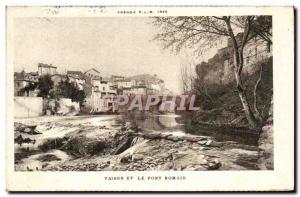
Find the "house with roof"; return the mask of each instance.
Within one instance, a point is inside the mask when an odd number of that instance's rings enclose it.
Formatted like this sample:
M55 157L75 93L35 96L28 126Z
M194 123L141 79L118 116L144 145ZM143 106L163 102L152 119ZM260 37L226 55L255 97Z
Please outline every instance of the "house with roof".
M31 72L33 73L27 73L23 70L22 72L15 72L14 75L14 95L17 96L36 96L37 94L37 92L35 88L35 84L38 82L38 78L37 73Z
M93 68L83 73L87 82L88 86L88 88L92 91L88 91L88 92L86 100L86 105L90 107L91 108L91 112L103 112L112 110L113 106L113 104L115 101L117 92L110 78L105 78L101 76L99 71Z
M50 64L38 63L38 74L39 76L44 75L52 75L56 74L56 71L57 67L53 66L51 65L53 64Z
M121 81L125 80L125 77L124 76L116 75L111 75L111 80L112 82Z
M99 71L94 68L93 68L91 69L90 69L85 72L84 71L84 75L85 75L91 78L99 78L100 79L101 78L100 73Z

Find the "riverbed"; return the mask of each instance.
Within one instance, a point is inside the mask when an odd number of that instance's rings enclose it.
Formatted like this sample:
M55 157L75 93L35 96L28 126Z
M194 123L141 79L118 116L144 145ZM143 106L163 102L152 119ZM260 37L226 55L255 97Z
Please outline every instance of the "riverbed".
M215 135L216 131L194 132L192 133L187 129L186 124L181 115L171 114L142 114L79 116L68 117L66 116L44 116L32 118L15 119L15 123L20 123L25 125L36 126L34 135L24 132L20 132L15 126L15 138L21 135L23 139L26 138L32 140L28 143L15 143L15 170L20 171L107 171L113 170L116 171L139 170L146 171L169 170L258 170L257 164L259 157L259 150L256 143L246 143L238 138L228 136L224 139L221 133ZM78 143L79 148L73 145ZM43 148L46 143L48 148Z

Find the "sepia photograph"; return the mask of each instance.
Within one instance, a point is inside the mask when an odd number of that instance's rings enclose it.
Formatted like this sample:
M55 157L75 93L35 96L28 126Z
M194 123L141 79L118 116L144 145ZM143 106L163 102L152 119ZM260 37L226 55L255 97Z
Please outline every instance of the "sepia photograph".
M277 44L274 38L274 16L269 12L237 14L193 15L189 13L176 15L165 7L112 7L86 7L81 9L92 15L85 16L65 15L68 10L75 11L79 9L74 7L45 7L35 7L41 14L12 17L8 32L13 34L9 35L8 56L11 68L7 73L13 81L9 81L13 95L10 99L13 134L13 171L19 173L33 172L38 173L69 172L122 171L162 172L193 171L222 171L251 172L260 171L274 173L274 132L283 132L274 129L274 95L273 46ZM174 176L152 177L144 176L149 180L185 180L189 178L183 174ZM27 7L8 7L8 17L17 10L26 12ZM103 181L117 181L123 177L110 176L106 174ZM285 65L293 70L293 65Z

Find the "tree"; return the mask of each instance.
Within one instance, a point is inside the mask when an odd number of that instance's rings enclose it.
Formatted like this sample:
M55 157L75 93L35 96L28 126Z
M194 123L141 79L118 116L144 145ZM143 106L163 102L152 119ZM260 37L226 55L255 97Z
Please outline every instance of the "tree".
M233 50L234 68L234 73L237 91L250 127L257 127L260 123L258 116L250 107L245 91L245 89L242 78L242 73L244 65L244 49L248 42L254 38L266 40L270 44L272 44L271 39L271 29L272 25L271 20L271 16L200 16L194 17L183 16L179 17L154 17L154 25L159 29L160 33L157 34L154 39L161 41L164 48L172 48L175 52L179 52L183 48L191 48L200 53L207 50L212 47L219 45L222 40L230 38ZM238 33L242 33L242 37L238 37Z
M189 92L193 89L193 85L194 77L192 71L192 66L191 62L187 62L186 60L184 61L182 61L180 69L180 79L182 83L182 89L184 93L188 93Z
M73 98L74 101L79 102L80 106L81 107L82 107L85 101L86 95L84 91L82 90L78 90L76 95L77 96Z
M68 77L67 80L63 80L59 82L55 92L55 97L58 98L69 98L74 102L79 102L80 106L81 108L85 100L86 96L84 91L79 89L76 85L75 83L71 82L70 81Z
M37 87L39 91L38 96L45 98L53 97L52 96L52 95L51 91L53 87L54 84L52 80L51 79L50 75L45 75L41 76L38 80L38 82Z
M33 82L29 82L25 87L20 90L20 91L22 94L26 93L26 96L29 96L29 92L32 91L33 91L37 88L37 84Z

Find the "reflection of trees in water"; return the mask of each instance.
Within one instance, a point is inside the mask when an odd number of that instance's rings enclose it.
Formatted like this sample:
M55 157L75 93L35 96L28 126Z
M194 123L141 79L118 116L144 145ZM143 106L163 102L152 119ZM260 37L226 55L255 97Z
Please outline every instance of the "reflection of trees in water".
M144 130L154 130L163 132L166 131L181 131L192 134L196 135L211 136L215 138L219 141L235 141L243 144L247 144L252 145L257 144L257 135L248 131L242 131L240 130L236 131L236 128L225 128L213 127L211 128L203 127L203 125L191 124L191 120L193 116L193 113L189 112L177 114L180 116L166 115L160 115L162 116L155 115L149 112L138 112L129 112L122 114L121 119L121 123L130 122L132 127L138 127Z
M161 121L160 122L159 116L153 116L152 113L148 112L127 112L123 114L122 113L121 119L122 123L129 122L131 123L133 127L138 127L143 129L158 130L162 130L166 128Z
M175 120L180 124L184 124L184 131L191 134L196 135L211 136L218 140L219 141L235 141L244 144L252 145L256 145L258 140L259 135L257 133L245 128L240 128L232 126L232 128L230 125L226 127L218 126L214 126L208 127L204 125L192 123L191 121L193 117L195 114L192 112L184 112L179 114L181 115L175 118Z

